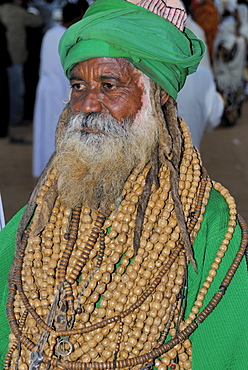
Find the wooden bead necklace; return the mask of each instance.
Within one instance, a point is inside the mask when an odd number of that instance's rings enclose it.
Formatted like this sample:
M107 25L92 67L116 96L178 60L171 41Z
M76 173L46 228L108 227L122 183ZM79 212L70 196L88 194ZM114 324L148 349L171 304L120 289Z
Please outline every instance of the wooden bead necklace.
M235 226L236 214L235 204L229 194L218 183L213 186L226 198L230 211L228 230L190 314L186 321L182 320L184 288L186 283L187 262L170 192L169 170L161 167L159 175L160 187L152 189L145 214L139 250L136 256L132 248L138 199L142 193L149 168L145 168L141 175L134 171L127 180L117 211L113 206L113 211L108 219L84 206L77 206L72 212L61 205L58 197L55 203L47 225L40 235L35 235L34 230L41 211L44 196L57 176L53 170L41 189L37 201L36 213L29 230L25 232L11 283L7 309L12 333L10 337L10 348L6 358L4 369L14 369L17 362L19 370L26 370L31 359L31 365L38 363L40 370L55 369L103 369L130 368L139 369L144 365L154 364L160 370L170 368L191 369L191 344L188 337L215 307L242 257L246 236L244 236L238 256L223 282L221 289L202 312L198 313L208 289L213 279L230 240ZM211 187L211 182L201 169L199 154L193 149L187 127L182 123L185 147L180 173L179 191L192 244L199 230ZM165 343L169 333L172 339Z

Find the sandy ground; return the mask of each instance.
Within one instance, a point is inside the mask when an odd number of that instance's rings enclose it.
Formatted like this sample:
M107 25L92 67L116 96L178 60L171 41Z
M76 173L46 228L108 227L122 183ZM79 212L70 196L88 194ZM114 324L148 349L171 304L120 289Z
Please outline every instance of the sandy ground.
M219 182L227 188L236 201L239 214L248 222L248 146L247 142L248 136L248 100L243 104L242 114L236 126L229 128L225 128L219 127L213 131L204 135L201 145L200 152L201 150L203 164L212 179Z
M203 164L207 170L212 179L221 183L228 188L230 192L235 198L237 203L238 211L248 223L248 147L247 143L248 135L248 100L244 104L242 114L236 126L231 128L218 128L204 136L202 142L200 150L202 155ZM26 203L36 182L32 175L32 145L26 145L10 144L8 139L0 139L0 190L2 198L6 222ZM29 125L11 129L16 136L20 136L32 140L32 124L30 121Z

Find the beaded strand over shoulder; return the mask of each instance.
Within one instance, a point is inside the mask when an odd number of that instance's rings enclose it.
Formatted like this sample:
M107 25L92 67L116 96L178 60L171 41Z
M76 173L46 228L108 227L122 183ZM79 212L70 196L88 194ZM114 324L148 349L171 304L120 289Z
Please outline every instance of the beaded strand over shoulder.
M117 209L114 205L110 217L106 219L103 215L83 205L79 205L72 210L64 208L57 197L46 228L38 235L32 234L39 216L44 196L57 178L54 169L49 175L38 196L36 212L30 227L24 234L10 288L7 311L12 332L4 369L11 369L28 370L35 358L40 370L69 369L109 369L126 368L139 369L145 366L155 366L158 370L173 369L191 369L192 348L189 336L211 312L220 300L244 253L247 237L245 233L238 255L222 283L221 289L199 315L205 296L213 280L233 234L236 223L236 209L234 200L220 184L214 183L214 188L224 196L229 207L229 220L228 229L190 313L188 317L184 319L185 292L187 288L187 259L183 242L181 238L170 190L170 171L162 166L159 173L159 188L153 186L146 210L138 252L134 256L133 239L138 201L143 191L149 167L145 168L142 173L133 172L125 184L121 200ZM180 170L179 193L192 245L200 227L212 184L204 171L197 151L193 148L187 126L181 122L184 144L184 153Z

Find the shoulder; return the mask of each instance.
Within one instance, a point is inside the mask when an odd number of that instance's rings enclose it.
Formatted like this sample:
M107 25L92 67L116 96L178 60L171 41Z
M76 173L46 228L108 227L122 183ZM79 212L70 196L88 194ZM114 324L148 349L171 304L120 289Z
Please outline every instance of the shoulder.
M210 225L212 230L217 229L221 229L226 228L229 220L229 207L227 202L225 198L220 192L213 188L212 188L208 202L206 208L204 215L204 220L203 225L204 223L209 227ZM228 192L226 189L226 194L227 194L231 197Z
M235 227L235 208L230 209L228 205L232 199L227 190L219 191L212 189L198 236L195 241L194 249L198 270L196 275L189 266L189 280L188 313L192 307L197 296L199 287L208 287L207 292L200 311L204 309L219 290L223 281L228 282L226 293L219 303L211 313L199 326L195 333L191 337L193 345L193 358L192 369L209 370L214 362L218 370L234 370L238 362L243 370L247 368L247 356L248 341L247 336L248 324L246 319L248 312L247 302L248 298L248 279L246 262L239 250L242 238L242 230L238 221ZM238 254L241 260L235 259ZM226 320L228 316L228 325ZM201 345L204 340L204 346Z
M42 44L47 44L54 43L54 42L58 43L59 41L66 29L63 27L59 25L54 27L53 27L47 31L46 32L43 38Z
M193 245L195 257L199 270L199 275L205 276L214 260L220 253L224 258L221 265L221 270L225 271L232 262L239 248L242 237L242 231L238 221L235 221L235 215L230 213L235 213L235 210L230 211L228 202L233 200L228 191L224 189L227 195L223 196L219 191L212 189L210 195L199 231Z
M26 207L24 207L18 211L13 217L0 232L0 260L4 259L5 260L6 259L6 264L9 265L7 261L8 260L10 259L12 264L12 258L14 254L15 246L16 233L21 219L23 214Z
M0 232L0 259L1 263L0 276L0 287L1 285L0 294L0 324L1 328L0 333L0 367L3 366L4 359L4 355L6 352L8 347L8 343L7 339L9 334L9 326L6 315L6 304L8 293L8 275L14 259L15 247L16 232L25 208L24 206L6 225Z

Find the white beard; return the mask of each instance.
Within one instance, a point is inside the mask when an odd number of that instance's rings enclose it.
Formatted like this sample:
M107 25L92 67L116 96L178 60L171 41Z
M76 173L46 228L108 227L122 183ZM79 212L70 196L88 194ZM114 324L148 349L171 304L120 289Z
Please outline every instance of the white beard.
M102 212L106 215L110 213L110 206L116 202L122 191L125 182L132 171L136 167L140 172L149 161L158 141L158 126L153 115L150 100L146 98L146 108L142 107L141 111L137 114L133 122L128 121L120 123L110 115L105 115L96 113L72 115L69 121L63 137L58 143L55 158L55 167L58 174L58 188L62 204L67 207L71 208L79 204L84 204L95 210L100 207ZM97 133L85 132L86 128L92 130L97 130Z

